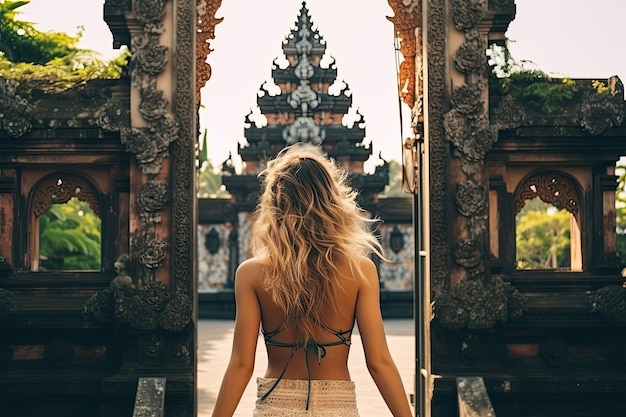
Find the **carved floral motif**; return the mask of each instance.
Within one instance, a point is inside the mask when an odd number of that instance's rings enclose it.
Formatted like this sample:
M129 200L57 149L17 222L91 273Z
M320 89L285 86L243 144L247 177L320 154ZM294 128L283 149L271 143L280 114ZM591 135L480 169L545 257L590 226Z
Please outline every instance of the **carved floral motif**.
M153 269L158 268L166 256L166 252L167 244L154 238L146 229L143 229L136 233L132 241L133 248L137 258L141 265L149 269Z
M486 7L486 2L483 0L452 0L452 16L455 27L460 30L467 30L476 26L481 20Z
M152 180L143 185L139 193L137 201L139 206L143 211L141 215L145 223L159 223L161 218L158 212L166 205L168 200L167 193L167 185L164 181Z
M156 75L163 71L166 67L168 62L168 47L152 43L148 43L145 47L137 50L135 57L138 66L147 74L152 75Z
M461 214L468 217L483 213L487 206L486 195L486 186L479 184L469 180L464 183L458 184L457 191L455 196L458 209Z
M117 98L109 98L106 102L95 114L96 120L96 124L104 130L111 132L118 132L129 128L130 124L130 112Z
M483 280L467 279L461 281L451 293L444 294L437 299L434 308L435 316L443 327L451 330L470 329L491 329L499 323L503 323L521 317L524 310L525 298L521 293L499 278L494 277L487 282Z
M163 24L162 22L165 16L165 6L166 0L133 0L132 3L133 11L138 20L144 25L144 30L147 32L161 33Z
M32 206L31 210L34 215L38 217L45 213L49 209L52 204L64 204L74 197L82 201L87 202L96 215L100 216L101 212L100 203L90 184L84 179L80 177L68 174L60 174L49 177L38 185L32 199Z
M538 197L545 202L567 210L573 214L578 214L579 200L578 193L570 180L559 175L543 174L529 178L519 185L515 194L516 202L516 214L520 212L528 200Z
M590 293L589 298L592 313L598 313L603 319L616 324L622 324L626 323L626 287L623 285L610 285L601 288L594 292Z

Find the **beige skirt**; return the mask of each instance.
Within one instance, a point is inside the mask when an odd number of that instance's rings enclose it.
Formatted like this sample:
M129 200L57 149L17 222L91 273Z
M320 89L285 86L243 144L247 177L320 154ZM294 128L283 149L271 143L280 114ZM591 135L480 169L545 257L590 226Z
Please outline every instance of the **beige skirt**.
M282 379L268 397L263 400L261 398L269 391L276 381L276 378L257 378L257 399L253 417L312 417L359 417L356 402L355 385L353 381L339 380L312 380L308 411L306 408L309 380Z

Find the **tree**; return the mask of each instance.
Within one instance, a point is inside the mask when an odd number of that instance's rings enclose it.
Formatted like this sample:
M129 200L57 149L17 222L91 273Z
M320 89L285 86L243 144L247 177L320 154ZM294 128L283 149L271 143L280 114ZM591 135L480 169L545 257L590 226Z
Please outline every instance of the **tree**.
M384 192L380 194L389 197L405 197L408 195L402 191L402 164L395 160L388 161L389 167L389 184L385 188Z
M20 12L16 10L30 2L26 0L16 1L2 0L0 4L0 49L8 60L14 63L24 62L44 65L53 59L70 55L78 50L76 46L81 36L80 32L74 37L61 32L52 32L44 33L36 29L33 23L16 19Z
M222 177L221 173L217 172L216 171L210 160L205 160L199 170L198 177L198 198L227 198L231 196L226 189L222 187L221 179Z
M36 88L48 91L67 89L91 79L102 78L119 78L130 52L123 50L119 56L107 61L102 59L97 52L76 47L82 35L80 31L74 37L62 32L42 32L36 29L33 23L18 19L19 15L18 9L30 1L0 0L0 77L14 79Z
M570 266L570 230L571 214L564 209L559 210L555 207L536 198L528 202L516 218L516 247L517 269L552 269Z
M101 220L91 209L87 202L73 198L64 204L53 204L39 219L39 247L40 269L57 271L64 270L101 270Z

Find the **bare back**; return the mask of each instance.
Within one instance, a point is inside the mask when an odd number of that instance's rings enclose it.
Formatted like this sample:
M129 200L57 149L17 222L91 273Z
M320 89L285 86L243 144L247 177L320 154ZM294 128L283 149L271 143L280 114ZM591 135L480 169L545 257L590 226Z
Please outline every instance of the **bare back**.
M345 296L342 298L339 309L327 307L323 325L316 326L318 331L313 340L320 347L315 349L308 349L308 370L304 349L294 349L287 345L292 345L295 338L292 328L284 327L285 322L283 314L279 308L274 304L268 292L263 289L260 282L260 275L253 285L260 306L262 331L266 334L273 333L271 341L286 346L277 346L270 343L266 344L268 359L268 366L264 376L268 378L278 378L284 370L283 378L290 379L314 379L351 380L347 364L350 347L349 343L355 320L355 314L359 291L363 284L359 277L353 277L348 268L340 269L344 275L337 278L345 280ZM256 267L250 264L251 269L261 270L260 261L251 260L246 262L257 263ZM339 343L341 335L348 338L348 343ZM289 366L285 369L287 362Z

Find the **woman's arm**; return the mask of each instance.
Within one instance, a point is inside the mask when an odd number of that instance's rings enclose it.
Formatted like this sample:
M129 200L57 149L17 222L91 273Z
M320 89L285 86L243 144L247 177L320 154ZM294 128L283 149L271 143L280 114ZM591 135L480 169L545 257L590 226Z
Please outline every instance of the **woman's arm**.
M212 417L231 417L234 413L244 391L252 375L254 368L256 349L258 339L261 313L255 290L259 270L252 262L245 262L237 269L235 281L235 295L236 313L235 324L231 355L219 392L212 415Z
M357 299L356 312L356 318L363 345L367 367L370 374L394 417L411 417L412 415L407 396L400 375L388 349L380 307L379 281L376 267L371 260L367 259L362 262L362 271L365 275L367 283L361 286Z

